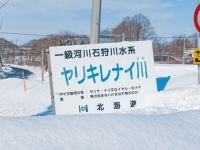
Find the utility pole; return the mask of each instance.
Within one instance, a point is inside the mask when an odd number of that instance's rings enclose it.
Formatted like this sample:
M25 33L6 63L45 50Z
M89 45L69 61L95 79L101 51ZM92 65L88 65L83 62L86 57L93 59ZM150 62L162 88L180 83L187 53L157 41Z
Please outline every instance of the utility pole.
M183 42L183 59L182 57L183 61L182 59L184 65L185 63L185 35L184 33Z
M94 44L99 43L100 28L101 12L101 1L103 0L93 0L92 5L92 13L91 24L90 39L90 44Z
M3 53L2 55L3 49L3 44L1 42L1 54L0 59L1 57L0 62L0 69L1 71L1 66L3 66ZM1 7L0 5L0 9L4 7L9 1L10 0L7 0ZM0 24L0 29L1 31L3 21L3 17Z
M125 41L125 33L123 33L122 36L122 41Z
M198 83L200 86L200 65L198 65ZM198 48L200 48L200 34L199 36L200 33L198 31L197 35L198 33ZM200 0L198 0L198 4L196 5L199 5L200 4Z
M0 59L0 71L2 69L3 63L3 56L1 52Z
M3 18L2 18L0 26L0 30L1 30L3 21Z

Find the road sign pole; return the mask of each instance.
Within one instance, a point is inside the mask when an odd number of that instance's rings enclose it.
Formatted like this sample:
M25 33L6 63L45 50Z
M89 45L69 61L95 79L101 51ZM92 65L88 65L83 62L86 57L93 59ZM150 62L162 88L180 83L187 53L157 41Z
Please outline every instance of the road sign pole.
M200 86L200 65L198 63L198 83ZM200 41L199 37L200 39L199 32L198 30L198 34L197 32L198 36L198 48L200 48ZM198 0L198 6L200 4L200 0Z
M200 65L198 63L198 83L200 86ZM200 38L199 40L200 36L198 32L198 48L200 48Z
M197 4L197 8L195 9L194 16L194 23L197 30L198 40L198 48L200 48L200 34L199 36L200 32L200 28L198 20L198 16L200 9L200 0L196 1L199 2ZM200 64L198 64L198 83L200 86Z
M200 65L198 65L198 83L200 86Z
M46 50L47 54L47 58L48 68L49 76L50 90L51 96L52 110L53 115L56 115L55 106L54 92L53 85L52 73L51 66L51 62L49 49Z

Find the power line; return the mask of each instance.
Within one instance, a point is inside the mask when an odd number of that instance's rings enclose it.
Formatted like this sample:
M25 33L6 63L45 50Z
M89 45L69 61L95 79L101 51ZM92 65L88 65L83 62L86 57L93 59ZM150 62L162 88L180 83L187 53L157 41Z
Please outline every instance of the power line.
M0 9L4 7L9 1L9 0L5 2L0 8Z
M51 36L49 35L34 34L28 33L23 33L9 32L0 32L0 33L5 34L9 34L20 35L33 36Z
M184 36L175 36L177 37L173 36L171 37L154 37L157 38L184 38ZM194 35L190 36L187 36L187 38L198 37Z
M158 38L181 38L181 36L177 37L155 37Z
M0 34L11 34L16 35L31 36L38 36L43 37L52 36L55 34L48 34L50 35L45 34L47 35L43 34L39 34L29 33L25 33L11 32L0 32ZM183 36L174 36L170 37L154 37L157 38L172 38L170 39L177 38L183 38ZM79 37L80 38L85 36L73 36L73 35L70 37L76 37L74 38L78 37L77 38ZM187 38L197 37L194 35L192 36L187 36Z
M25 33L10 32L0 32L0 34L9 34L16 35L29 36L33 36L44 37L59 36L64 36L62 35L55 34L45 35L39 34ZM69 39L70 38L90 38L86 35L67 35Z

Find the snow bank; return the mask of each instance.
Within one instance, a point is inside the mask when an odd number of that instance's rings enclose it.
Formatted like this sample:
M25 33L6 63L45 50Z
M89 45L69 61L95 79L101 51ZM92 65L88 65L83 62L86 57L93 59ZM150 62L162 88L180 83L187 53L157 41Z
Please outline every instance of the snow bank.
M170 79L165 88L165 90L147 95L140 101L138 101L134 111L128 112L123 112L123 114L91 115L78 115L52 116L48 76L46 73L46 80L42 82L40 69L36 68L28 68L35 74L26 80L27 92L24 92L22 79L6 79L0 80L0 136L0 149L7 150L18 149L22 150L49 149L47 150L62 149L70 149L74 150L85 149L92 149L102 150L106 149L143 150L153 150L157 149L167 150L171 149L192 150L197 150L200 146L200 98L200 90L197 78L197 66L191 65L156 65L156 73L157 77L165 77L170 76ZM27 65L24 69L28 69Z
M0 130L0 149L8 150L15 149L19 149L21 150L26 149L30 150L41 149L55 150L56 149L67 149L78 150L82 149L93 150L93 149L100 150L111 149L122 150L120 149L129 150L146 150L144 149L153 150L157 149L168 150L173 150L177 149L186 150L197 150L200 146L200 116L200 111L189 111L191 112L186 112L163 115L135 115L131 114L101 115L78 115L58 116L36 117L28 117L0 118L0 126L2 130Z

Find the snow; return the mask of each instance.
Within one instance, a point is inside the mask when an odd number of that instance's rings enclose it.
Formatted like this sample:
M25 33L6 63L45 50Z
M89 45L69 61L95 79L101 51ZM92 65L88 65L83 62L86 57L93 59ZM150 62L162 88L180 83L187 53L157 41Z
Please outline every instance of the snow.
M0 79L3 78L5 78L7 75L15 73L15 72L9 65L7 66L1 67L0 65Z
M153 150L157 149L168 150L172 149L191 150L197 150L200 146L200 89L198 83L198 74L196 65L181 65L155 64L156 77L166 77L171 76L164 90L146 96L141 101L137 101L134 111L120 113L118 114L90 115L69 115L55 116L51 115L52 111L51 106L50 91L48 78L48 74L45 72L45 80L41 82L41 68L25 66L20 66L24 69L27 69L35 73L25 80L27 90L25 93L22 79L12 78L0 79L0 149L8 150L17 149L23 150L47 149L51 150L58 149L68 149L72 150L81 149L112 149L137 150L144 149Z

